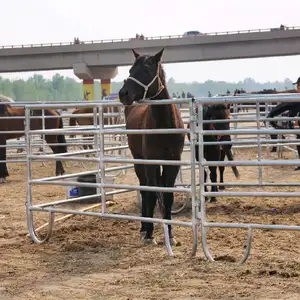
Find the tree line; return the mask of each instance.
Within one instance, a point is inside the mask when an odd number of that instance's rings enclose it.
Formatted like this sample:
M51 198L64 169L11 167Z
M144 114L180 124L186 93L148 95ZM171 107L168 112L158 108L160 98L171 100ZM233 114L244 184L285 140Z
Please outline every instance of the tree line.
M47 79L40 75L35 74L35 75L26 80L21 79L11 80L0 76L0 93L10 97L16 101L81 101L83 98L83 86L81 82L78 82L71 78L62 76L59 74L55 74L51 79ZM287 78L283 81L265 82L264 83L258 82L251 78L246 78L242 81L236 82L217 81L209 80L202 83L196 82L182 83L176 82L172 77L167 81L167 85L170 95L177 96L179 95L208 96L209 93L213 95L218 94L225 94L228 90L233 93L236 88L243 89L247 92L254 91L259 91L265 89L273 89L280 90L291 89L293 88L291 80ZM101 99L100 82L95 80L95 99ZM112 82L112 88L113 92L118 92L124 82Z

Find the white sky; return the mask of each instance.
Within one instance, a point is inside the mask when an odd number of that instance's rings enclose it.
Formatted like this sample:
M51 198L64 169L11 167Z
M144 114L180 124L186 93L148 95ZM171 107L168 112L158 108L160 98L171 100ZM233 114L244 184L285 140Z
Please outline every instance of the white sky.
M181 34L189 30L198 30L202 32L224 31L278 27L282 24L289 26L300 26L300 0L253 0L249 1L241 0L171 0L114 0L110 1L96 0L10 0L1 2L1 30L0 41L1 45L68 41L72 41L75 36L82 40L93 40L128 37L134 37L136 33L142 33L146 36L173 35ZM265 81L282 80L288 77L295 81L300 75L300 56L252 59L176 64L165 65L167 78L172 77L178 82L205 81L209 79L214 80L235 81L242 80L246 77L251 77L258 81ZM33 74L31 71L26 73L0 74L2 76L12 78L27 78ZM128 76L128 67L121 67L115 80L119 81ZM72 70L56 71L61 74L75 78ZM38 72L50 78L55 72Z

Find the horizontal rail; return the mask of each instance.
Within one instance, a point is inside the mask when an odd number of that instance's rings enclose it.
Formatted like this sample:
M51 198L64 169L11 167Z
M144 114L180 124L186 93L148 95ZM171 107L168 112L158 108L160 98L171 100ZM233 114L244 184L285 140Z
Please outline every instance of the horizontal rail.
M88 195L65 200L59 200L47 203L36 205L33 206L43 208L45 207L54 206L63 204L72 203L84 200L86 200L97 197L101 197L101 193L97 193L99 194ZM127 192L132 192L132 190L122 189L121 190L117 190L106 192L105 195L108 196L119 194Z
M252 186L259 187L278 186L287 187L291 186L296 187L300 186L300 181L299 183L293 182L295 183L288 183L282 182L284 183L277 182L279 183L271 182L263 182L259 183L251 182L231 182L215 183L207 182L203 184L207 186L217 186L236 187L248 187Z
M300 197L300 192L227 192L221 191L223 192L204 192L203 194L206 198L206 196L215 197L223 197L227 196L232 197Z
M158 192L156 191L165 192L179 192L188 193L192 190L189 188L171 187L149 186L142 186L144 185L138 186L121 184L117 184L95 183L91 183L72 181L44 181L40 179L34 179L36 180L31 180L27 182L32 185L34 184L39 185L51 185L70 186L87 187L98 188L102 187L107 188L114 188L123 189L134 190L149 191Z
M152 223L159 223L171 225L178 225L187 227L191 227L193 223L189 222L179 221L163 219L155 218L150 218L134 216L124 215L118 214L114 214L95 212L87 212L79 211L68 209L53 208L51 207L42 208L35 206L31 206L30 205L29 210L34 211L38 211L62 213L67 214L82 215L97 216L107 218L136 221L140 221Z
M234 160L236 161L222 161L224 162L218 161L208 161L198 162L203 166L283 166L281 165L290 166L300 166L300 160L267 160L255 161L249 160L245 161Z
M203 222L203 226L208 227L212 227L231 228L243 228L247 229L251 228L256 229L264 229L283 230L293 230L295 231L300 230L300 226L286 225L257 224L252 223L248 224L238 223L229 223L209 222Z
M121 163L144 164L148 164L153 165L151 164L164 165L174 165L178 166L189 165L192 163L190 161L174 160L160 160L148 159L150 160L144 159L146 160L140 159L135 159L113 158L105 157L101 160L100 158L80 157L70 156L74 154L73 152L69 153L54 154L42 155L28 155L28 158L34 160L44 160L48 159L51 160L55 160L68 161L66 160L83 161L98 162L102 161L108 163ZM85 154L90 153L95 150L85 150L81 152L76 153L79 154Z
M269 28L257 29L241 30L229 31L213 32L203 33L195 35L176 35L154 36L144 37L143 39L137 38L126 38L108 39L94 40L80 41L79 44L75 44L74 41L60 42L36 43L27 44L11 45L6 45L0 46L0 50L1 49L32 48L48 47L69 46L74 46L74 47L83 45L88 44L96 44L101 43L99 44L130 42L139 41L143 42L143 40L147 41L152 40L172 39L179 38L192 38L196 36L218 36L223 35L242 34L255 33L277 31L295 30L299 30L300 27L296 26L291 26L283 28L285 30L281 30L278 26L278 28Z
M63 128L61 129L54 129L36 130L32 130L27 134L32 135L38 135L43 134L48 135L69 134L99 134L101 130L104 134L160 134L180 134L184 133L185 134L190 132L190 130L188 129L175 129L170 128L166 129L145 129L141 130L137 129L125 129L121 130L115 129L99 129L97 130L93 129L89 129L88 131L80 129L76 130L71 130ZM4 132L0 131L0 134Z

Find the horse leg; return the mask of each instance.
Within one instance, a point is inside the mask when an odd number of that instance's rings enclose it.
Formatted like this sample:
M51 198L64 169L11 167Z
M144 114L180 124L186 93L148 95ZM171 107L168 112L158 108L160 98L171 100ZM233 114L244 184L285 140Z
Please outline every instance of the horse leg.
M54 154L65 153L67 152L67 147L66 145L61 145L57 146L55 145L51 145L51 143L57 144L58 143L63 143L65 144L66 142L64 135L53 136L47 135L46 134L45 138L50 147ZM62 175L66 172L65 171L61 160L56 160L56 176Z
M217 167L215 166L209 166L210 171L210 175L211 183L217 183ZM213 185L211 189L212 192L216 192L218 191L218 187L214 185ZM212 196L209 202L216 202L216 197L214 196Z
M135 164L134 166L135 172L139 180L140 187L141 186L146 185L145 169L143 164ZM142 199L141 215L142 217L146 217L147 213L147 209L146 200L147 202L146 195L146 191L140 191L140 192ZM141 222L141 226L140 233L142 237L144 237L146 233L146 229L145 222Z
M162 185L165 187L174 187L175 181L179 171L180 167L181 166L169 166L165 165L164 167L163 165L162 181ZM174 200L174 192L167 192L163 193L163 202L164 206L163 213L163 218L166 219L171 220L171 215L172 207ZM172 226L168 224L169 237L171 245L176 243L175 239L173 237L172 230Z
M5 162L0 162L0 183L6 183L6 177L10 176L9 175L6 162L6 139L1 137L0 140L0 160Z
M157 176L159 173L160 166L156 165L145 165L144 168L146 172L145 171L146 174L147 186L159 186L159 179ZM146 216L144 217L153 218L154 210L156 205L157 199L157 192L153 191L148 191L144 194L146 194L145 201L145 212ZM144 243L149 244L156 244L156 242L153 236L153 231L154 227L152 222L150 223L145 223L144 226L145 230L146 228L146 233L144 239Z
M219 166L220 178L220 183L224 183L224 174L225 166ZM225 160L225 152L223 148L221 151L220 158L220 160L221 162ZM222 186L219 186L219 190L225 190L225 186L224 185L220 185ZM228 145L223 145L223 147L226 146Z
M272 140L274 140L278 138L278 135L270 134L272 135L270 135ZM276 147L274 146L273 146L271 151L272 153L277 151Z

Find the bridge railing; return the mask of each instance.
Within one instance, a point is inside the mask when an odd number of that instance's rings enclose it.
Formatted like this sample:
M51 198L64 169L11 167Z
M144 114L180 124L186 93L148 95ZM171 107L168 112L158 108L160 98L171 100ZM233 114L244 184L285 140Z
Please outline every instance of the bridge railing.
M65 42L43 43L26 44L16 45L6 45L0 46L0 49L24 48L41 47L45 47L64 46L89 44L108 43L127 42L139 40L147 40L145 41L152 40L170 39L181 38L190 38L194 37L193 35L189 36L190 35L167 35L163 36L158 36L144 37L143 39L133 38L106 39L85 41L82 41L78 44L74 44L74 41ZM243 30L233 31L211 32L207 33L203 33L203 36L232 35L235 34L241 34L261 32L270 32L275 30L281 31L279 27L277 28L255 29ZM292 26L290 27L285 27L284 30L299 30L300 26Z

